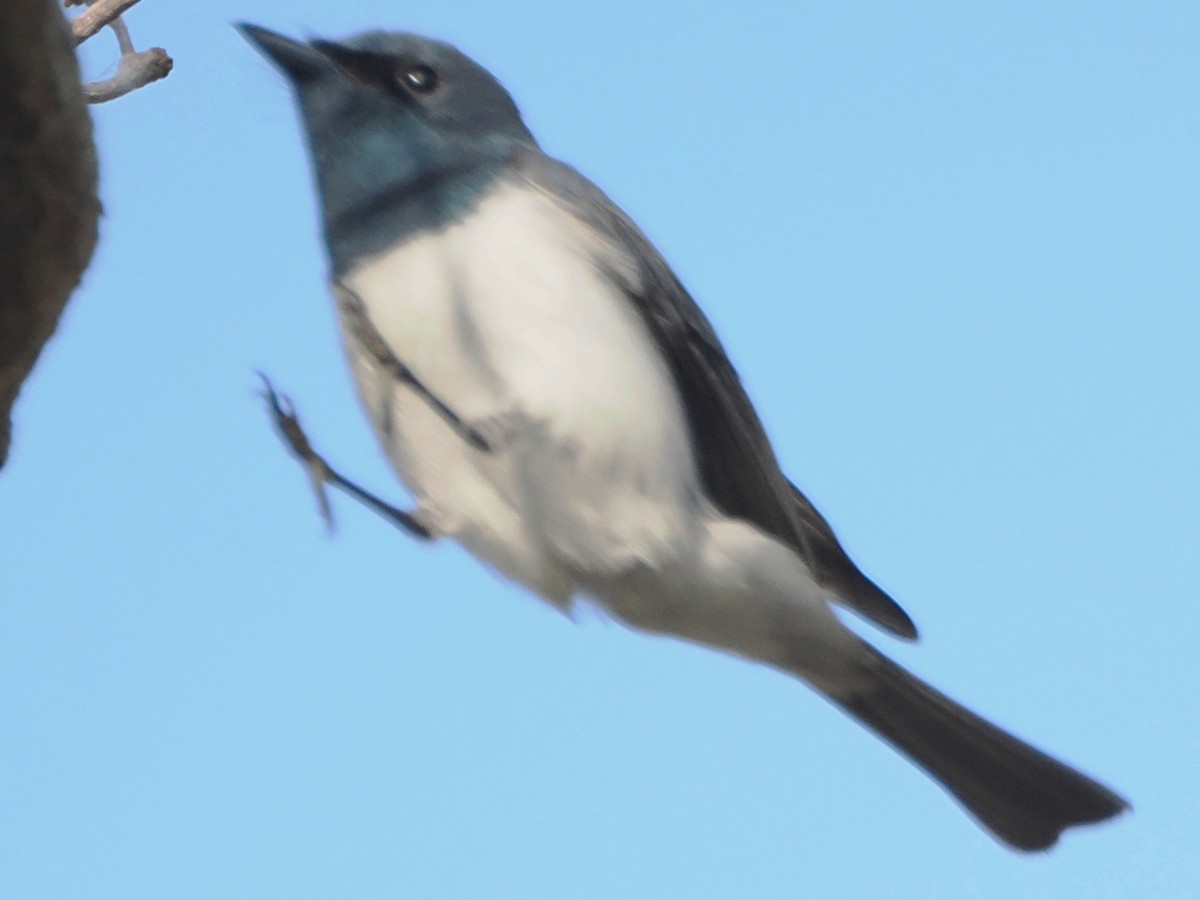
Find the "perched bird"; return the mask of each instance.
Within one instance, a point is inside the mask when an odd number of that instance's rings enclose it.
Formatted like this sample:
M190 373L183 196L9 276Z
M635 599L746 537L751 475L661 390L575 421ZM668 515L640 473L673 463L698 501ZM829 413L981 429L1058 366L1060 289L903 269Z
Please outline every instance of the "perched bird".
M1000 729L929 686L870 646L841 622L830 604L843 605L902 639L917 637L911 618L851 561L823 517L782 472L765 432L710 323L639 227L585 177L541 151L509 94L489 72L449 44L405 33L370 32L342 42L299 42L246 23L239 29L283 73L294 90L313 163L343 337L361 399L387 455L417 503L411 512L393 508L335 472L311 450L293 414L268 387L268 395L293 449L310 463L315 479L344 487L419 537L451 537L495 570L563 610L584 597L636 630L669 635L747 658L797 676L925 769L988 830L1015 850L1048 849L1066 827L1105 820L1128 807L1114 792Z

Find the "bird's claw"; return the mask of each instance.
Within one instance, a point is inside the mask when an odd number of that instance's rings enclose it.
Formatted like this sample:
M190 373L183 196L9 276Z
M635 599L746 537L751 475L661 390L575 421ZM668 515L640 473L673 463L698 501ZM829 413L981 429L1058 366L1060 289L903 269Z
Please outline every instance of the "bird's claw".
M326 488L331 476L331 470L326 462L313 448L299 421L294 405L288 396L279 394L268 377L259 370L258 374L263 383L262 395L267 404L275 429L290 451L303 465L316 499L320 515L331 532L335 529L332 509Z

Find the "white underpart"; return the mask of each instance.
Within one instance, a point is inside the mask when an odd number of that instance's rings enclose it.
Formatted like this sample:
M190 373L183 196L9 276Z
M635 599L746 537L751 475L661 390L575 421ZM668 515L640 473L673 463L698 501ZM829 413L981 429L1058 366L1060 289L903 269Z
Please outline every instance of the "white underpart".
M587 593L631 625L684 637L795 670L798 665L819 681L830 655L839 660L851 641L798 557L752 526L722 518L704 498L682 408L672 377L636 311L600 267L636 278L636 271L621 249L608 245L545 194L519 181L501 181L465 220L439 232L421 235L355 269L342 280L363 302L371 322L392 350L434 394L465 420L508 422L508 436L491 454L471 448L425 401L387 376L351 336L346 345L362 400L394 466L433 525L491 566L563 609L577 593Z

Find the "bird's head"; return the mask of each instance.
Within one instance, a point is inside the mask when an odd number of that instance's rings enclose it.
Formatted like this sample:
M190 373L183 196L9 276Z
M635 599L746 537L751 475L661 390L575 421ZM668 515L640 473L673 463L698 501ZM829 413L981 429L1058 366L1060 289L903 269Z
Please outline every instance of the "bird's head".
M380 207L403 206L404 200L444 181L452 184L459 175L469 181L473 173L481 177L520 146L537 146L511 96L491 73L449 44L407 33L373 31L339 42L314 39L304 44L255 25L238 25L243 35L284 74L295 92L321 192L327 234L335 244L339 231L355 228ZM439 198L421 198L430 215L439 216Z

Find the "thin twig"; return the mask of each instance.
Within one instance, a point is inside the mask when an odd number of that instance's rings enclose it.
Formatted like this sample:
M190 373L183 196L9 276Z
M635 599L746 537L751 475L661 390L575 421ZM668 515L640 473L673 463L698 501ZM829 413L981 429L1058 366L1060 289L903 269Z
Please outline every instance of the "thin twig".
M89 103L100 103L115 99L166 76L173 67L173 60L163 48L153 48L143 51L124 52L119 58L117 71L113 77L102 81L83 84L85 95Z
M67 5L88 5L88 9L72 23L77 45L106 26L110 26L117 39L120 55L116 72L111 78L82 85L88 103L101 103L115 99L167 76L173 68L173 60L165 50L158 47L143 51L135 50L127 28L120 16L139 0L66 0Z
M126 11L136 4L140 0L95 0L86 11L72 22L72 28L77 44L82 43L118 18Z
M109 24L117 39L119 48L122 55L136 53L128 29L121 18L116 18Z

